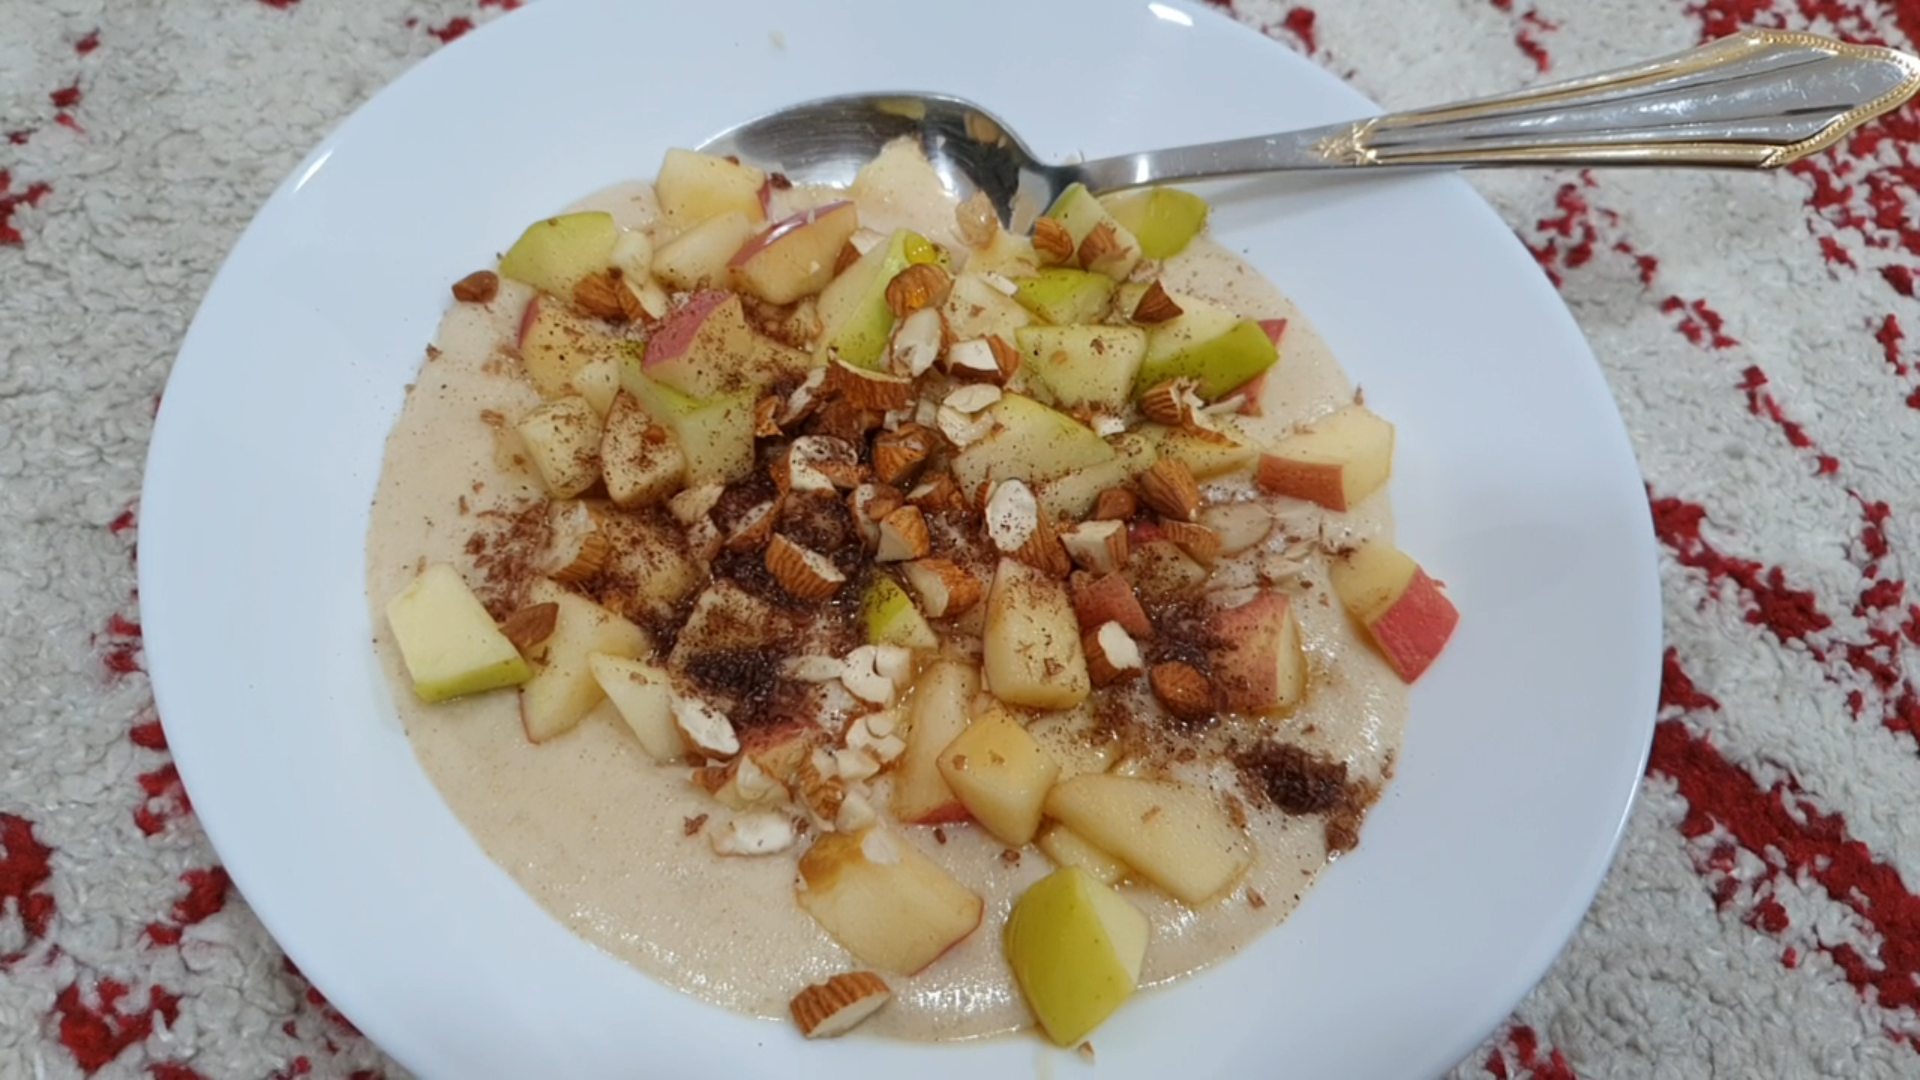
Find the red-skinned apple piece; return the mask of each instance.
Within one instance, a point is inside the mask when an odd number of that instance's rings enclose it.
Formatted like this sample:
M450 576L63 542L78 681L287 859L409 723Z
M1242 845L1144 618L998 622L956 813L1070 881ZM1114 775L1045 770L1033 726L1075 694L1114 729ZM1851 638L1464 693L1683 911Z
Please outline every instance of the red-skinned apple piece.
M831 280L839 252L858 227L858 214L853 203L843 201L803 211L781 220L748 241L728 262L738 287L772 304L786 304L820 291Z
M1394 426L1361 405L1353 403L1315 421L1306 430L1284 439L1260 459L1255 478L1260 487L1276 494L1308 500L1335 511L1345 512L1383 487L1391 475L1395 435Z
M1405 682L1412 683L1420 677L1443 650L1457 626L1460 614L1436 581L1410 557L1389 543L1375 540L1333 562L1330 568L1334 588L1352 617L1363 626L1388 663Z
M1212 666L1215 686L1229 710L1258 713L1289 709L1300 702L1307 684L1305 660L1301 648L1299 628L1288 595L1264 590L1242 605L1217 611L1211 618L1212 637L1222 643L1213 651Z
M1152 625L1132 585L1123 573L1116 572L1097 577L1084 572L1073 574L1070 586L1075 613L1082 633L1091 632L1107 621L1118 622L1133 638L1142 639L1152 636Z

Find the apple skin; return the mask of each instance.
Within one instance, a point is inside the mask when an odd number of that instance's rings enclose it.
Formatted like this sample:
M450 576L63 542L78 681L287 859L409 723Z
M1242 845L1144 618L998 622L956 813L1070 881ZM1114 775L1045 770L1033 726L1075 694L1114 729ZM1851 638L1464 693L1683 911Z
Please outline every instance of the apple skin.
M859 226L858 213L852 203L843 201L793 214L748 240L728 262L736 285L770 303L787 304L822 290L832 279L838 253Z
M1117 892L1077 866L1067 866L1034 883L1012 907L1005 929L1005 951L1017 983L1048 1037L1059 1046L1077 1046L1127 1000L1136 988L1150 933L1148 917Z
M1079 628L1083 634L1094 630L1107 621L1115 621L1136 640L1148 639L1153 633L1152 624L1131 583L1123 573L1117 572L1098 577L1082 572L1076 572L1070 582L1071 596Z
M1287 595L1265 590L1244 604L1215 612L1210 621L1213 639L1226 643L1213 650L1212 665L1215 686L1227 708L1245 713L1266 713L1290 709L1301 701L1308 681L1298 624Z
M1209 212L1208 204L1200 197L1178 188L1156 187L1103 197L1102 201L1114 219L1137 239L1143 257L1155 259L1171 258L1185 249L1192 239L1204 230Z
M947 784L937 765L940 753L968 726L971 703L981 684L976 666L942 659L929 666L916 679L904 752L894 766L890 810L899 821L920 825L952 824L970 820L970 813Z
M1416 681L1442 652L1459 623L1459 612L1434 579L1410 557L1389 543L1376 540L1333 562L1330 568L1334 589L1351 616L1362 625L1391 668L1407 683Z
M1362 406L1353 403L1313 422L1307 430L1279 441L1271 453L1262 454L1256 473L1256 482L1262 489L1281 495L1308 500L1340 513L1347 511L1383 487L1391 476L1395 436L1394 426Z

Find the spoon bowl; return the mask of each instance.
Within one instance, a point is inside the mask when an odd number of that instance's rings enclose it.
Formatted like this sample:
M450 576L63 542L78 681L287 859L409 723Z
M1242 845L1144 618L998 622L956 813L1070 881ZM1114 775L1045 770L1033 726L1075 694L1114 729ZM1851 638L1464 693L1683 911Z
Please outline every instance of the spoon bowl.
M1080 182L1096 194L1154 184L1293 170L1330 170L1351 175L1400 168L1571 165L1777 168L1824 149L1867 121L1898 107L1920 90L1920 59L1892 49L1855 45L1801 33L1751 29L1694 50L1599 74L1492 97L1264 136L1108 157L1076 164L1047 164L1030 151L1010 125L979 104L951 96L913 92L865 93L818 99L763 115L713 137L700 150L782 173L791 181L844 186L889 143L914 140L954 195L963 199L983 192L1009 227L1024 231L1067 187Z

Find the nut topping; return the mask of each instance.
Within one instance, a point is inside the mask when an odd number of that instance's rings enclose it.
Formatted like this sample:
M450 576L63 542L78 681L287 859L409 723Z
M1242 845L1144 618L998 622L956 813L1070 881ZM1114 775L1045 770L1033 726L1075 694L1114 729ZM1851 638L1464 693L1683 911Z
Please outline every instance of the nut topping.
M452 286L452 294L457 301L467 303L487 303L492 301L498 293L499 277L494 271L483 270L472 273L461 279Z
M1136 304L1130 318L1136 323L1150 325L1167 321L1184 313L1182 309L1171 297L1157 278L1152 282Z
M1204 525L1177 520L1166 520L1161 525L1166 538L1179 547L1202 566L1211 566L1221 553L1223 545L1220 536Z
M904 318L912 313L926 308L937 307L944 303L952 287L952 276L942 267L933 263L916 263L900 271L888 284L885 291L885 301L896 318Z
M902 505L879 522L879 537L875 560L882 562L898 562L914 560L926 556L931 548L928 527L920 509L910 505Z
M1156 697L1176 718L1189 722L1204 720L1212 714L1212 687L1206 676L1190 665L1180 662L1163 662L1152 667L1149 672L1149 682Z
M983 588L978 580L950 560L942 559L923 559L905 564L902 569L909 586L919 598L922 611L929 617L936 618L961 614L979 602L983 594Z
M591 510L584 502L553 502L549 509L549 547L542 567L553 580L564 583L577 583L589 580L600 572L611 552L610 542L602 532Z
M775 853L791 847L797 838L793 822L786 813L775 810L752 810L740 813L719 827L708 831L709 844L717 854L731 856L753 856Z
M1116 266L1132 250L1121 243L1115 225L1110 221L1101 221L1090 230L1079 245L1078 254L1081 266L1088 270L1104 272Z
M618 269L609 269L586 275L575 284L571 295L574 305L590 316L614 322L631 321L640 315L639 299L625 285Z
M1124 488L1111 488L1102 491L1097 497L1090 518L1098 520L1130 521L1138 512L1138 501L1132 492Z
M867 971L857 971L833 976L824 984L809 985L791 1000L790 1008L796 1023L806 1038L824 1038L838 1036L858 1025L891 1000L891 992L879 976Z
M1202 404L1195 391L1198 384L1193 379L1175 378L1155 385L1142 394L1138 404L1142 414L1152 421L1172 427L1181 427L1189 424Z
M1042 216L1035 221L1032 236L1033 247L1042 266L1053 265L1065 265L1071 263L1075 256L1076 246L1070 231L1056 219Z
M1060 538L1073 561L1083 568L1096 574L1111 573L1125 566L1128 556L1127 528L1124 522L1116 520L1092 520L1079 523L1062 532Z
M698 698L676 694L672 702L671 710L675 725L690 748L706 757L716 759L730 758L739 752L740 744L732 724L727 716Z
M931 429L918 424L907 423L892 431L883 433L874 437L872 454L875 476L882 483L896 485L907 483L913 478L938 445L939 435Z
M1141 499L1152 509L1167 518L1179 521L1194 521L1202 502L1201 494L1188 466L1184 462L1174 459L1161 459L1139 477L1138 484Z
M841 395L856 408L885 412L905 408L914 401L914 386L910 379L890 374L853 367L837 359L827 368L826 389Z
M962 241L975 250L981 250L991 245L1000 232L1000 222L991 200L984 191L976 191L973 195L959 204L955 210L956 229Z
M531 605L518 609L499 624L500 631L523 655L549 638L557 627L558 603L550 601Z
M1117 621L1107 621L1083 636L1083 646L1092 683L1096 686L1104 686L1141 675L1145 669L1144 659L1138 645Z
M768 544L765 557L765 567L783 589L798 599L816 601L828 599L845 584L845 577L827 557L797 545L782 535L775 534Z

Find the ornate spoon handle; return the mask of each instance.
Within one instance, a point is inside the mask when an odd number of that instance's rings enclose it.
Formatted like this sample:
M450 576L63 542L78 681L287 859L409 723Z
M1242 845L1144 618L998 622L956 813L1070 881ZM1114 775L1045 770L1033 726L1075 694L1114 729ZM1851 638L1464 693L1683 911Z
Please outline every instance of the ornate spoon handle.
M1078 167L1089 186L1101 190L1168 181L1289 169L1400 166L1592 165L1778 167L1824 149L1863 123L1903 104L1920 88L1920 59L1892 49L1849 44L1803 33L1751 29L1685 53L1601 74L1539 86L1529 90L1283 134L1104 159Z

